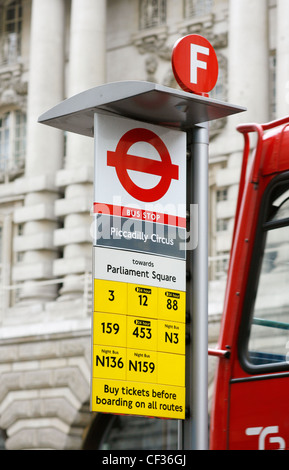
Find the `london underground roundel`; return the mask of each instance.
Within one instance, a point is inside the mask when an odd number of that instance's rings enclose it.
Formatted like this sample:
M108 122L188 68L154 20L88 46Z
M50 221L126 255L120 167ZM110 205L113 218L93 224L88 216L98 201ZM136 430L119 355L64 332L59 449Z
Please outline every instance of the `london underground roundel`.
M172 179L178 180L178 166L171 163L170 155L164 143L160 137L150 130L141 128L136 128L127 132L120 140L117 145L116 152L108 151L107 157L107 165L115 167L119 180L126 191L134 198L146 202L153 202L162 198L166 193L170 185ZM153 145L159 154L161 161L148 159L128 154L130 146L139 141L143 141ZM154 187L150 189L145 189L140 187L133 182L128 173L128 170L135 170L143 173L154 174L161 177L159 183Z
M175 43L172 54L172 69L177 82L183 90L206 96L215 86L218 78L218 60L214 48L207 39L199 35L189 35L182 38Z

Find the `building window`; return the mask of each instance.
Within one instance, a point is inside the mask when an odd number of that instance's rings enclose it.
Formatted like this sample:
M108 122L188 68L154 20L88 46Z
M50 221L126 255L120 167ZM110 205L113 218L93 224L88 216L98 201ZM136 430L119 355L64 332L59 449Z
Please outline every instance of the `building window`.
M3 315L3 311L5 303L5 292L3 289L3 283L4 285L6 280L5 277L5 251L3 248L3 236L4 232L3 228L4 224L4 219L2 215L0 215L0 282L1 286L0 293L0 322Z
M19 174L22 170L23 172L26 143L26 115L18 109L17 111L9 112L0 115L0 175L8 175Z
M228 189L219 189L218 191L217 189L216 196L216 201L219 202L228 200Z
M20 57L21 39L22 13L22 0L14 0L16 1L6 2L6 6L0 6L0 65L12 64L17 62L19 55Z
M147 29L163 25L166 21L166 0L140 0L140 29Z
M212 9L213 5L213 0L185 0L185 18L188 18L197 16L197 17L205 15L210 13Z
M14 160L17 167L21 166L23 164L23 160L25 155L26 145L26 114L16 110L15 115L15 124L14 147Z
M220 252L216 258L216 278L220 278L225 276L227 272L228 268L229 254L226 252Z
M1 273L2 275L2 270L3 254L3 250L2 246L3 238L3 228L1 224L0 227L0 266Z
M11 295L13 295L11 291L8 287L11 283L11 273L12 251L13 234L12 230L13 224L13 205L8 206L6 202L3 208L1 205L0 216L0 283L1 287L0 292L0 327L5 315L7 309L11 304ZM1 440L1 429L0 431L0 442ZM1 442L0 447L1 449Z
M217 221L216 228L217 232L225 231L228 230L229 223L229 219L225 219L221 218L223 219L217 219Z
M276 54L275 52L269 57L269 61L270 91L270 110L271 120L276 119Z

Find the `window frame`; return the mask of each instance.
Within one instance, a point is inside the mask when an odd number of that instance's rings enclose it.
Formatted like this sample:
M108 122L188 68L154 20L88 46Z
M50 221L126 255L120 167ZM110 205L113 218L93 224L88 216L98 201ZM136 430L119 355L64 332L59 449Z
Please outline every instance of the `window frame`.
M165 25L166 23L167 9L166 0L156 0L157 2L158 15L154 18L156 19L150 23L145 13L147 5L144 2L148 1L146 0L139 0L139 30L141 31L145 31L160 27Z
M216 219L216 231L217 235L219 233L227 232L229 229L230 218L228 217L222 217Z
M0 65L11 65L16 63L21 54L21 38L23 18L23 7L22 0L14 0L5 5L0 6L0 48L6 50L0 50ZM9 18L9 12L14 11L13 16ZM16 43L12 46L13 41Z
M191 0L184 0L184 18L198 18L206 16L210 14L211 13L214 6L214 0L202 0L192 0L192 5L190 1Z
M12 247L13 243L13 204L10 208L0 212L0 225L2 229L1 245L2 255L0 271L0 284L2 288L0 296L0 326L1 326L5 313L8 308L12 306L12 292L8 289L3 289L4 286L8 287L11 283L11 271L13 251Z
M11 109L4 112L0 112L0 120L4 120L8 115L8 124L6 127L0 126L0 134L5 136L5 130L7 133L7 139L5 140L7 147L7 154L6 154L0 150L0 176L2 175L10 177L14 175L18 175L24 173L26 150L27 126L27 115L22 109Z
M252 322L254 315L254 309L256 300L265 248L266 244L267 232L273 228L277 229L285 226L289 226L289 218L281 221L272 222L268 221L273 199L273 194L277 192L279 187L280 195L289 189L289 171L274 177L268 185L263 195L261 203L251 260L243 306L238 339L238 354L240 363L244 371L252 375L259 374L266 372L275 372L289 370L289 361L286 363L286 353L284 361L275 363L257 364L252 363L248 357L249 349L249 344ZM287 188L282 191L281 188Z

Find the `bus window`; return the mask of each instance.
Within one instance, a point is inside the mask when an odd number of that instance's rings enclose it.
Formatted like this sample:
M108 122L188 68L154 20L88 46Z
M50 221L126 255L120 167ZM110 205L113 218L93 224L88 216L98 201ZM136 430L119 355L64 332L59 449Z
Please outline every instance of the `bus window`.
M243 323L243 333L241 337L241 362L246 370L255 372L271 369L286 369L289 365L289 189L289 183L284 183L271 185L265 196L254 247L252 267L249 277L244 307L246 328Z

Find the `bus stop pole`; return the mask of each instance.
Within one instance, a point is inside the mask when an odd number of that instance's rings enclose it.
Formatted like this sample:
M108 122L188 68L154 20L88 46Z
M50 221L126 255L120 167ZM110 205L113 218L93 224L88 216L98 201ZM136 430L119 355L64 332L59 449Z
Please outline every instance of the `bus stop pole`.
M209 137L208 124L201 126L196 126L193 133L192 151L193 161L192 189L193 203L198 204L198 243L197 247L192 254L192 263L191 267L193 286L192 306L193 322L193 417L193 437L197 449L204 450L208 448L208 228L208 201L209 179L208 175L209 171Z
M192 212L197 207L197 240L192 246L188 245L189 253L187 253L189 262L188 266L190 273L187 308L189 308L190 320L188 325L190 341L187 348L188 357L186 375L187 399L188 416L183 425L182 449L195 450L207 450L208 446L208 171L209 139L208 124L204 123L196 126L188 133L190 158L190 167L188 175L188 198L190 213L190 230L191 234L190 241L192 241L192 230L196 229L193 225L192 218Z

